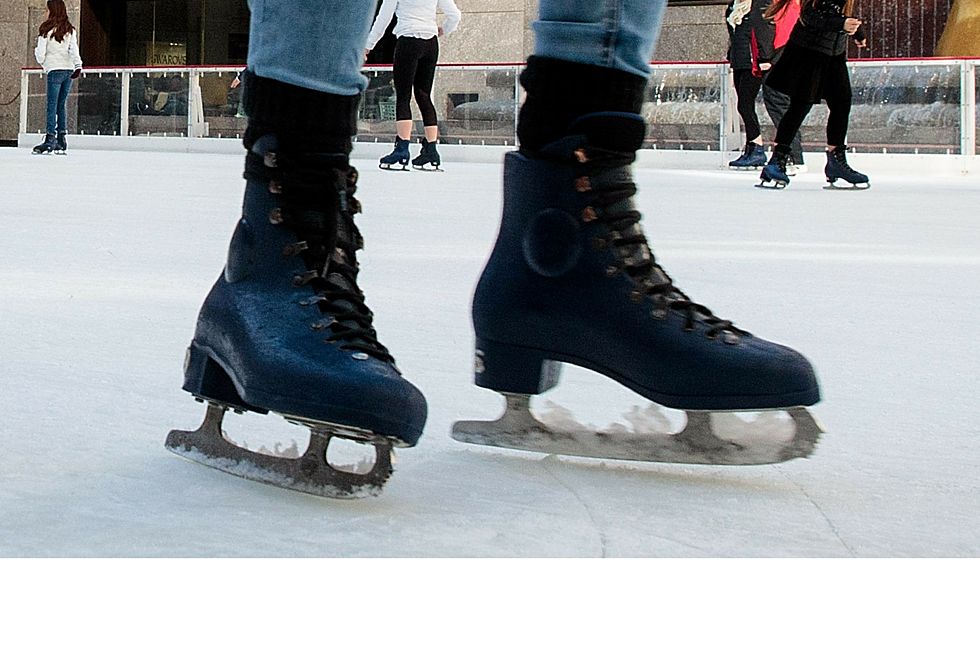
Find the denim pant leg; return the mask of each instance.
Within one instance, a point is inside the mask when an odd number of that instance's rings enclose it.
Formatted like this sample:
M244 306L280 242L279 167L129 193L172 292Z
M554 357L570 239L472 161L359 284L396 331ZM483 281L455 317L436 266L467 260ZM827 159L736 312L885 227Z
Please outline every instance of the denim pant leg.
M360 72L364 58L364 51L377 4L374 0L248 0L251 15L248 66L256 75L313 90L340 95L357 95L367 88L367 80Z
M65 73L64 78L59 87L57 106L57 133L62 134L67 133L67 111L66 106L68 97L73 81L70 75L72 71L58 71Z
M57 119L57 113L61 82L61 73L64 71L50 71L46 76L46 133L52 135L56 135Z
M655 47L667 0L540 0L539 19L532 24L536 37L535 55L616 69L644 77L650 77L649 63Z

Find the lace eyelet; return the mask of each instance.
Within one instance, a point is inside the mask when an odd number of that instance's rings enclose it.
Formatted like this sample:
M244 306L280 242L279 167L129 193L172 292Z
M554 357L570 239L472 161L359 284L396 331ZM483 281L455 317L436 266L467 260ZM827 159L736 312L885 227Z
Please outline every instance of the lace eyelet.
M273 194L282 194L282 187L280 182L274 180L269 182L269 192Z
M663 320L667 318L668 314L668 310L665 308L657 308L652 310L650 314L652 318L659 320Z
M318 272L314 271L306 271L306 272L294 274L292 278L292 285L295 287L300 287L319 276Z
M579 192L586 192L592 190L592 189L589 177L584 176L577 179L575 183L576 190Z
M285 257L292 257L308 249L308 245L306 241L299 241L301 242L292 243L282 248L282 255Z
M708 332L705 337L709 340L715 341L719 339L720 335L716 333L714 333Z
M589 161L589 158L585 150L580 148L574 151L574 156L575 154L576 160L580 163L585 163Z
M630 291L630 300L634 303L638 304L642 302L644 296L643 293L637 290Z
M283 216L281 208L277 207L271 210L268 217L270 223L274 225L280 225L283 221Z
M590 206L585 208L582 212L582 220L585 222L591 222L596 220L597 216L595 210Z
M605 273L607 277L613 278L619 275L621 271L619 267L614 265L610 265L605 269Z
M739 336L731 333L727 333L724 339L724 343L727 345L735 345L739 344L740 340Z
M276 152L267 152L263 158L263 164L268 168L277 168L277 156Z
M310 324L311 331L319 331L324 329L330 326L334 321L333 319L322 319L324 320L319 320Z

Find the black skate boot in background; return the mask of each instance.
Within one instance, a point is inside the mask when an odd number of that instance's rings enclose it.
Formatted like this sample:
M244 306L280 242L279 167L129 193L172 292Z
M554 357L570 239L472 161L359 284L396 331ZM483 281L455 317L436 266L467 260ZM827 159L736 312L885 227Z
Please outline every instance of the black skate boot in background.
M67 155L67 147L66 132L59 132L57 135L54 150L54 154L63 155Z
M436 146L438 142L430 142L424 138L421 138L421 151L419 155L412 160L412 166L418 170L443 171L440 167L441 160Z
M401 170L408 171L409 154L409 147L410 141L396 136L395 148L390 154L386 155L379 160L379 168L386 170ZM397 165L402 167L398 168L393 168Z
M243 215L231 240L226 267L202 306L186 361L184 389L210 405L203 426L196 432L171 431L166 447L178 454L237 475L307 493L338 498L349 498L379 493L391 472L391 446L415 446L423 429L427 410L424 396L402 376L388 350L379 341L363 294L357 284L357 251L364 245L353 218L361 209L354 196L358 174L348 162L357 98L316 93L251 75L245 93L261 96L247 103L250 116L265 114L282 118L277 124L251 118L246 136L246 186ZM301 458L284 458L247 451L221 438L221 419L228 408L237 411L274 412L312 429L309 448ZM365 473L331 467L325 456L330 439L338 437L374 445L375 464ZM326 118L335 131L317 141L279 126L304 123L290 120L290 106L305 106L312 125ZM270 108L261 102L276 97Z
M825 174L830 188L848 190L861 190L870 188L869 177L856 171L846 162L846 147L839 146L827 152L827 163L825 167ZM840 187L835 185L838 179L842 179L852 185L849 187Z
M803 407L819 401L819 390L811 364L798 352L748 334L683 294L656 261L639 226L630 167L644 138L645 125L641 116L627 113L597 113L575 120L562 137L539 149L506 154L503 216L498 239L472 300L476 341L476 384L505 394L507 410L497 422L456 422L452 436L459 441L544 452L606 458L706 464L765 464L810 455L822 430ZM556 386L562 362L591 369L666 407L688 410L688 424L680 434L603 433L599 435L545 426L529 412L529 398ZM759 438L741 445L715 436L708 411L764 411L786 409L795 423L795 437L786 443Z
M760 176L761 181L756 187L765 188L769 188L782 189L790 183L790 179L787 173L788 162L791 155L791 146L777 145L774 149L768 163L764 166Z
M729 163L730 169L749 169L753 170L766 166L765 147L750 141L746 144L741 156Z
M45 140L40 144L34 147L31 154L50 154L56 149L56 139L55 135L47 134Z

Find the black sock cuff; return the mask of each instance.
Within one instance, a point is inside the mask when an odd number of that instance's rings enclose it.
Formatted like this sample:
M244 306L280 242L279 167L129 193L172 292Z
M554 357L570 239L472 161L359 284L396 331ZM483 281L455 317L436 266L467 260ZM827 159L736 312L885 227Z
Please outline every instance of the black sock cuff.
M276 80L255 75L252 71L246 70L243 78L244 90L243 106L249 119L249 126L245 139L245 145L248 149L257 138L267 133L274 133L285 147L306 151L321 151L349 153L352 148L351 140L357 131L357 111L360 99L359 95L348 96L326 93L289 84Z
M642 107L647 81L644 77L616 69L543 57L531 56L519 80L527 92L527 98L519 116L518 135L522 148L537 150L565 135L568 128L576 119L589 114L608 112L639 114Z

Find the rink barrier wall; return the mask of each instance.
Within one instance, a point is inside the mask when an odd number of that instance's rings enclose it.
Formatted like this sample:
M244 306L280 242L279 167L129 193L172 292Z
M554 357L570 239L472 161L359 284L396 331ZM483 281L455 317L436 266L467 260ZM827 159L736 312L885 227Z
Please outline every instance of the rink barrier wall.
M69 130L77 147L209 152L227 152L245 129L237 93L229 88L241 66L138 67L85 69L69 97ZM977 89L978 59L931 58L927 59L868 59L849 62L855 94L849 138L851 149L858 153L947 155L961 158L977 156ZM728 158L742 147L742 137L730 67L724 62L655 62L642 111L649 127L645 147L652 150L713 152ZM513 147L516 142L516 117L523 93L518 81L523 64L439 64L433 94L440 120L441 145ZM358 145L381 144L388 149L394 137L394 103L390 64L364 68L369 84L360 107ZM44 130L45 92L43 73L39 68L24 68L21 77L19 143L31 142ZM802 127L806 149L821 150L827 108L818 105ZM760 99L757 110L767 137L773 129ZM677 159L689 162L713 157L683 156ZM657 155L656 160L671 160L670 155ZM125 147L118 141L132 139Z
M215 154L241 156L245 153L240 140L229 139L98 136L90 135L71 135L69 142L70 150L134 151L149 151ZM950 176L964 174L980 175L980 156L917 154L851 153L847 158L856 168L877 173ZM714 150L710 151L646 149L638 153L635 167L643 169L661 169L703 171L730 170L727 164L732 158L731 153ZM439 144L445 168L451 167L453 163L501 164L506 153L513 150L512 146ZM352 163L356 166L373 167L381 156L390 153L391 145L387 143L356 142L352 154ZM811 172L822 171L824 163L823 151L807 151L806 160ZM21 134L18 141L21 148L31 148L40 142L37 134Z

